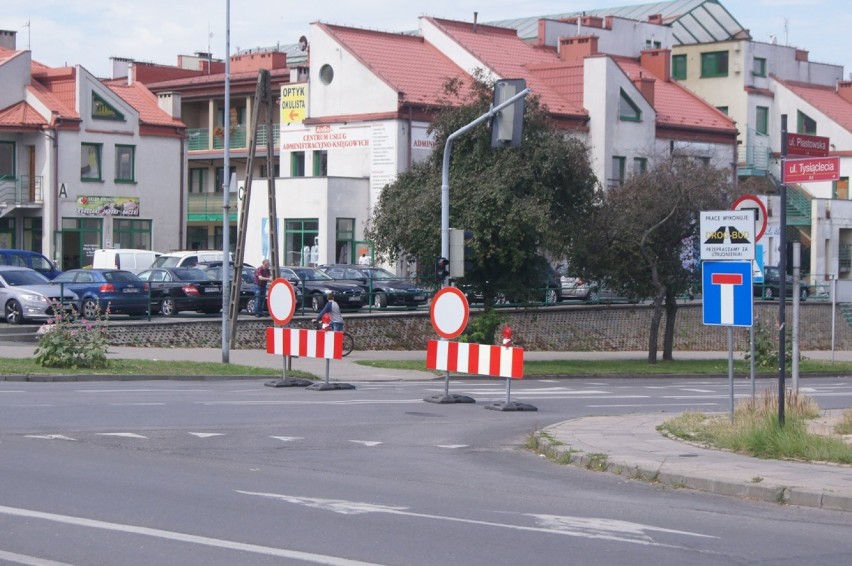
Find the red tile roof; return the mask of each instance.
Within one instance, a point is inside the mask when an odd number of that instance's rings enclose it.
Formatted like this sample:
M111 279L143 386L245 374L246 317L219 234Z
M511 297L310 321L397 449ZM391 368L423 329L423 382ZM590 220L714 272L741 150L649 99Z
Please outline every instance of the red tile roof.
M31 106L24 102L20 102L0 111L0 126L39 127L47 125L47 121Z
M139 114L140 123L150 125L165 126L184 127L183 122L173 118L165 112L159 107L157 97L141 83L134 83L130 85L112 82L105 85L131 105Z
M581 116L587 115L581 104L576 102L576 96L566 97L551 87L551 80L546 80L531 72L532 68L538 68L549 65L557 66L563 63L553 49L539 49L524 42L517 35L516 30L478 24L433 18L426 18L489 69L503 79L524 78L534 94L539 96L542 103L554 114Z
M834 87L823 86L791 81L784 81L773 75L775 80L826 115L833 121L848 131L852 133L852 104L838 95Z
M654 98L653 105L657 114L657 123L664 126L691 127L707 130L724 130L736 132L736 127L734 123L729 117L677 83L670 81L666 81L655 75L647 68L641 66L638 60L624 57L613 57L625 74L632 80L642 77L650 77L656 79L654 85Z
M423 37L344 27L319 23L317 25L347 49L354 56L392 88L404 96L401 101L416 104L434 106L441 104L441 99L446 97L443 92L443 85L450 79L462 79L466 85L471 83L467 73L434 47L424 41Z

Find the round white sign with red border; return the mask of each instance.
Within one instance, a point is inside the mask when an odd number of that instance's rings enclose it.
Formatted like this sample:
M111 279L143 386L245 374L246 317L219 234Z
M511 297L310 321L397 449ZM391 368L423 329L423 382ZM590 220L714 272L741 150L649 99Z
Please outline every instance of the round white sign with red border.
M286 325L292 318L295 312L296 304L295 292L291 284L288 280L281 278L277 278L270 284L267 299L267 307L275 323L282 325Z
M755 243L760 240L766 231L768 223L768 216L766 207L762 201L755 195L743 195L736 200L732 206L732 210L736 211L746 209L752 209L757 208L759 212L759 217L758 221L761 226L757 229L757 233L754 241Z
M463 332L467 325L469 316L469 304L463 292L454 287L446 287L437 292L432 300L430 308L430 318L434 329L439 336L446 339L452 339L458 337Z

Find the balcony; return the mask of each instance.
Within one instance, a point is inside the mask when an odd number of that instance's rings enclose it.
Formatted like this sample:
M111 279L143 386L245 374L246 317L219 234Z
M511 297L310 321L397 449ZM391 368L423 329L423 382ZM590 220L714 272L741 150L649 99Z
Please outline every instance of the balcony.
M749 127L747 130L745 144L738 147L738 176L766 176L769 169L771 159L770 139L767 135L758 133L754 128Z
M218 127L212 130L205 128L188 129L188 151L195 151L224 150L224 128ZM231 128L229 144L230 149L248 149L248 131L246 125L236 125ZM260 125L258 132L257 147L260 151L265 148L267 141L267 130L266 125ZM280 137L280 127L274 123L272 127L273 143L274 148L278 146Z
M210 192L208 193L193 193L189 194L187 206L187 220L191 222L221 222L223 215L223 192ZM237 222L237 207L239 203L237 199L237 192L230 192L230 221Z
M43 206L43 176L35 176L23 175L15 178L0 176L0 217L17 208L38 208Z

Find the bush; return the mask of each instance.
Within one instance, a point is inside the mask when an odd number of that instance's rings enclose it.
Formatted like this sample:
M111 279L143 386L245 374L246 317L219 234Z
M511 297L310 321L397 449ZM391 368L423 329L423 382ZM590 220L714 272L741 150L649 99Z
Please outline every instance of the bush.
M50 321L39 329L39 344L35 351L35 361L43 367L64 368L91 368L96 369L108 367L107 355L108 344L104 327L108 319L108 310L102 318L100 311L93 322L81 319L73 312L64 311L57 303L53 308L58 314Z
M459 342L493 345L496 331L502 322L502 318L495 309L489 309L474 317L472 317L465 331L459 338Z
M766 324L759 320L755 320L754 325L754 357L755 367L764 368L777 368L779 359L778 340L778 332ZM792 365L792 333L788 324L785 335L785 363L786 369L790 369ZM746 361L750 359L750 352L746 352L745 357Z

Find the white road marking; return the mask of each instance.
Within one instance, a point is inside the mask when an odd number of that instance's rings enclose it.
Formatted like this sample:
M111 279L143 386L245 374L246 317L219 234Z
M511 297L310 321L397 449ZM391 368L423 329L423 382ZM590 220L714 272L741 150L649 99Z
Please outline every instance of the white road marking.
M165 406L167 403L159 402L150 402L146 403L138 402L133 403L127 402L129 403L110 403L110 406Z
M0 550L0 560L3 560L19 564L30 566L73 566L71 564L44 559L3 551Z
M382 444L382 442L378 441L371 441L353 440L349 440L349 442L360 444L369 447L377 446Z
M121 432L119 433L96 433L97 435L102 436L112 436L119 437L132 438L147 439L147 437L139 434L126 432Z
M59 440L76 441L76 439L62 435L56 434L49 435L27 435L24 437L31 438L42 439Z
M455 444L453 445L437 445L437 447L441 448L452 449L456 449L469 447L469 445Z
M55 522L90 528L126 533L218 548L284 558L331 566L383 566L377 563L365 562L332 556L238 542L132 525L95 520L72 516L55 514L4 506L0 506L0 514Z
M714 393L716 392L712 390L700 389L696 389L686 388L682 391L686 391L698 393Z
M224 436L224 433L211 433L191 432L187 433L194 436L195 436L199 438L207 438L219 436Z
M274 400L252 401L196 401L195 404L207 406L229 406L252 405L349 405L372 404L422 404L423 400L419 398L417 399L395 400L380 400L376 399L362 400L338 400L334 401L310 400L305 401L299 400Z
M644 531L653 531L702 538L719 538L714 536L691 532L670 530L626 521L592 518L526 514L525 516L534 518L541 526L516 525L448 516L410 512L407 507L376 505L368 503L339 500L304 497L281 494L243 491L237 490L237 493L279 500L316 509L326 510L345 515L355 515L369 513L380 513L453 522L523 531L556 534L591 539L598 539L652 546L675 548L681 548L674 545L654 542Z
M276 439L285 442L289 442L303 439L303 437L297 437L277 436L271 436L270 438Z
M621 408L644 407L677 406L686 406L690 407L705 406L719 406L721 403L655 403L651 405L647 404L588 404L587 407L594 408Z
M170 389L84 389L82 390L77 390L76 393L203 393L210 392L210 390Z

